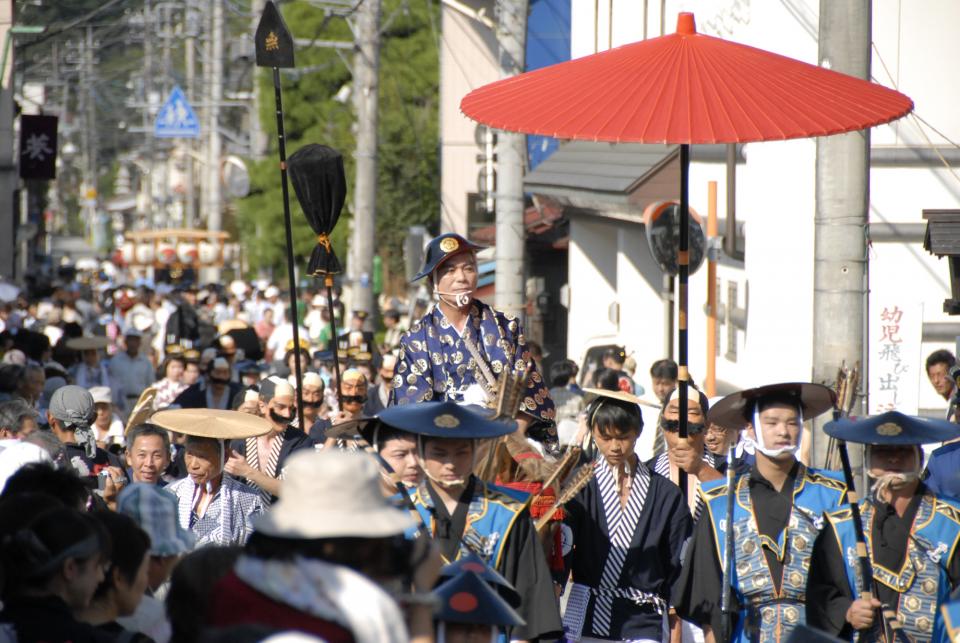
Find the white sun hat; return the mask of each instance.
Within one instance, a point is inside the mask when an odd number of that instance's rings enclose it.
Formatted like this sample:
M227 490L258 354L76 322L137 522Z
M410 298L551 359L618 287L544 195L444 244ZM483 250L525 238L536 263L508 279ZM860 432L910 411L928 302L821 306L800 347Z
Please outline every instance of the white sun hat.
M409 513L392 506L381 492L379 467L370 456L362 453L333 450L316 451L302 450L289 458L284 470L280 497L270 510L254 521L254 529L263 534L279 538L310 539L349 537L374 538L398 535L415 525Z

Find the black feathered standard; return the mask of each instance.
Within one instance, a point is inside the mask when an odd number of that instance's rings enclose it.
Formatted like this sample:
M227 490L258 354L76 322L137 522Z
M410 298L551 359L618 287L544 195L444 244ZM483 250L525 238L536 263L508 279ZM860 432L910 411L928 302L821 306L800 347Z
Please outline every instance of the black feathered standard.
M318 242L311 255L308 266L308 274L312 276L331 275L341 273L342 267L333 250L329 237L339 218L346 196L346 184L342 154L332 148L318 144L307 144L289 157L287 165L297 198L311 227L316 234Z

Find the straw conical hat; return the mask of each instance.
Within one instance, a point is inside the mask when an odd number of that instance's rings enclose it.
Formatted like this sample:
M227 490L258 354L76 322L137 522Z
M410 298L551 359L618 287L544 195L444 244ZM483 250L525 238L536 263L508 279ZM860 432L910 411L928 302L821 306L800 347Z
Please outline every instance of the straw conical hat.
M151 423L175 432L193 436L227 440L247 438L266 434L272 430L272 426L268 420L250 414L234 411L211 409L179 409L158 412L151 417Z

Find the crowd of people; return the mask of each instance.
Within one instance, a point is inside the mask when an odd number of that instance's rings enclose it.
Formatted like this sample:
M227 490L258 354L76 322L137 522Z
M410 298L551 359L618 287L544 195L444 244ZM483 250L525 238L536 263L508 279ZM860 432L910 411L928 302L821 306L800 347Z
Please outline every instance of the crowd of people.
M518 320L477 299L476 245L447 233L430 242L420 274L435 302L403 312L387 301L376 321L359 310L348 316L339 296L307 291L291 301L270 283L115 285L95 277L23 296L0 307L0 641L345 641L366 642L549 641L804 641L827 635L845 640L953 641L960 626L960 608L949 601L960 580L960 485L955 423L893 413L857 420L835 417L825 430L839 441L865 445L863 465L872 483L860 503L845 474L812 466L807 422L837 408L835 392L816 383L767 384L710 400L670 358L656 361L645 372L622 347L611 346L596 365L556 358L546 366ZM957 397L952 355L939 350L926 363L931 384L950 403ZM926 463L920 445L943 442Z

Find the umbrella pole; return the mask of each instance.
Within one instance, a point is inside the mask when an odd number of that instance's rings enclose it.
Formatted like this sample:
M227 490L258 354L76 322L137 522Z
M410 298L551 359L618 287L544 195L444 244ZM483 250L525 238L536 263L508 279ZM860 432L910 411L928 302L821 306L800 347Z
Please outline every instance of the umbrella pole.
M680 148L680 170L681 174L680 201L680 222L678 256L678 300L679 304L678 325L678 368L679 390L679 438L684 441L688 436L688 419L687 415L689 374L688 369L688 288L689 266L689 204L688 200L690 149L688 144L682 144ZM681 469L678 472L678 484L685 499L687 495L687 472Z
M339 352L338 339L335 321L335 314L333 296L333 291L334 279L333 275L324 274L324 282L326 290L330 320L331 339L334 367L336 375L337 387L337 397L339 409L342 410L342 389L341 374L339 364Z
M273 67L273 79L275 94L277 129L285 228L289 293L290 293L290 315L292 322L295 359L296 394L298 425L302 430L308 432L309 428L304 426L302 384L301 351L299 337L299 324L297 307L298 302L293 250L292 227L290 209L285 146L285 140L279 67Z

